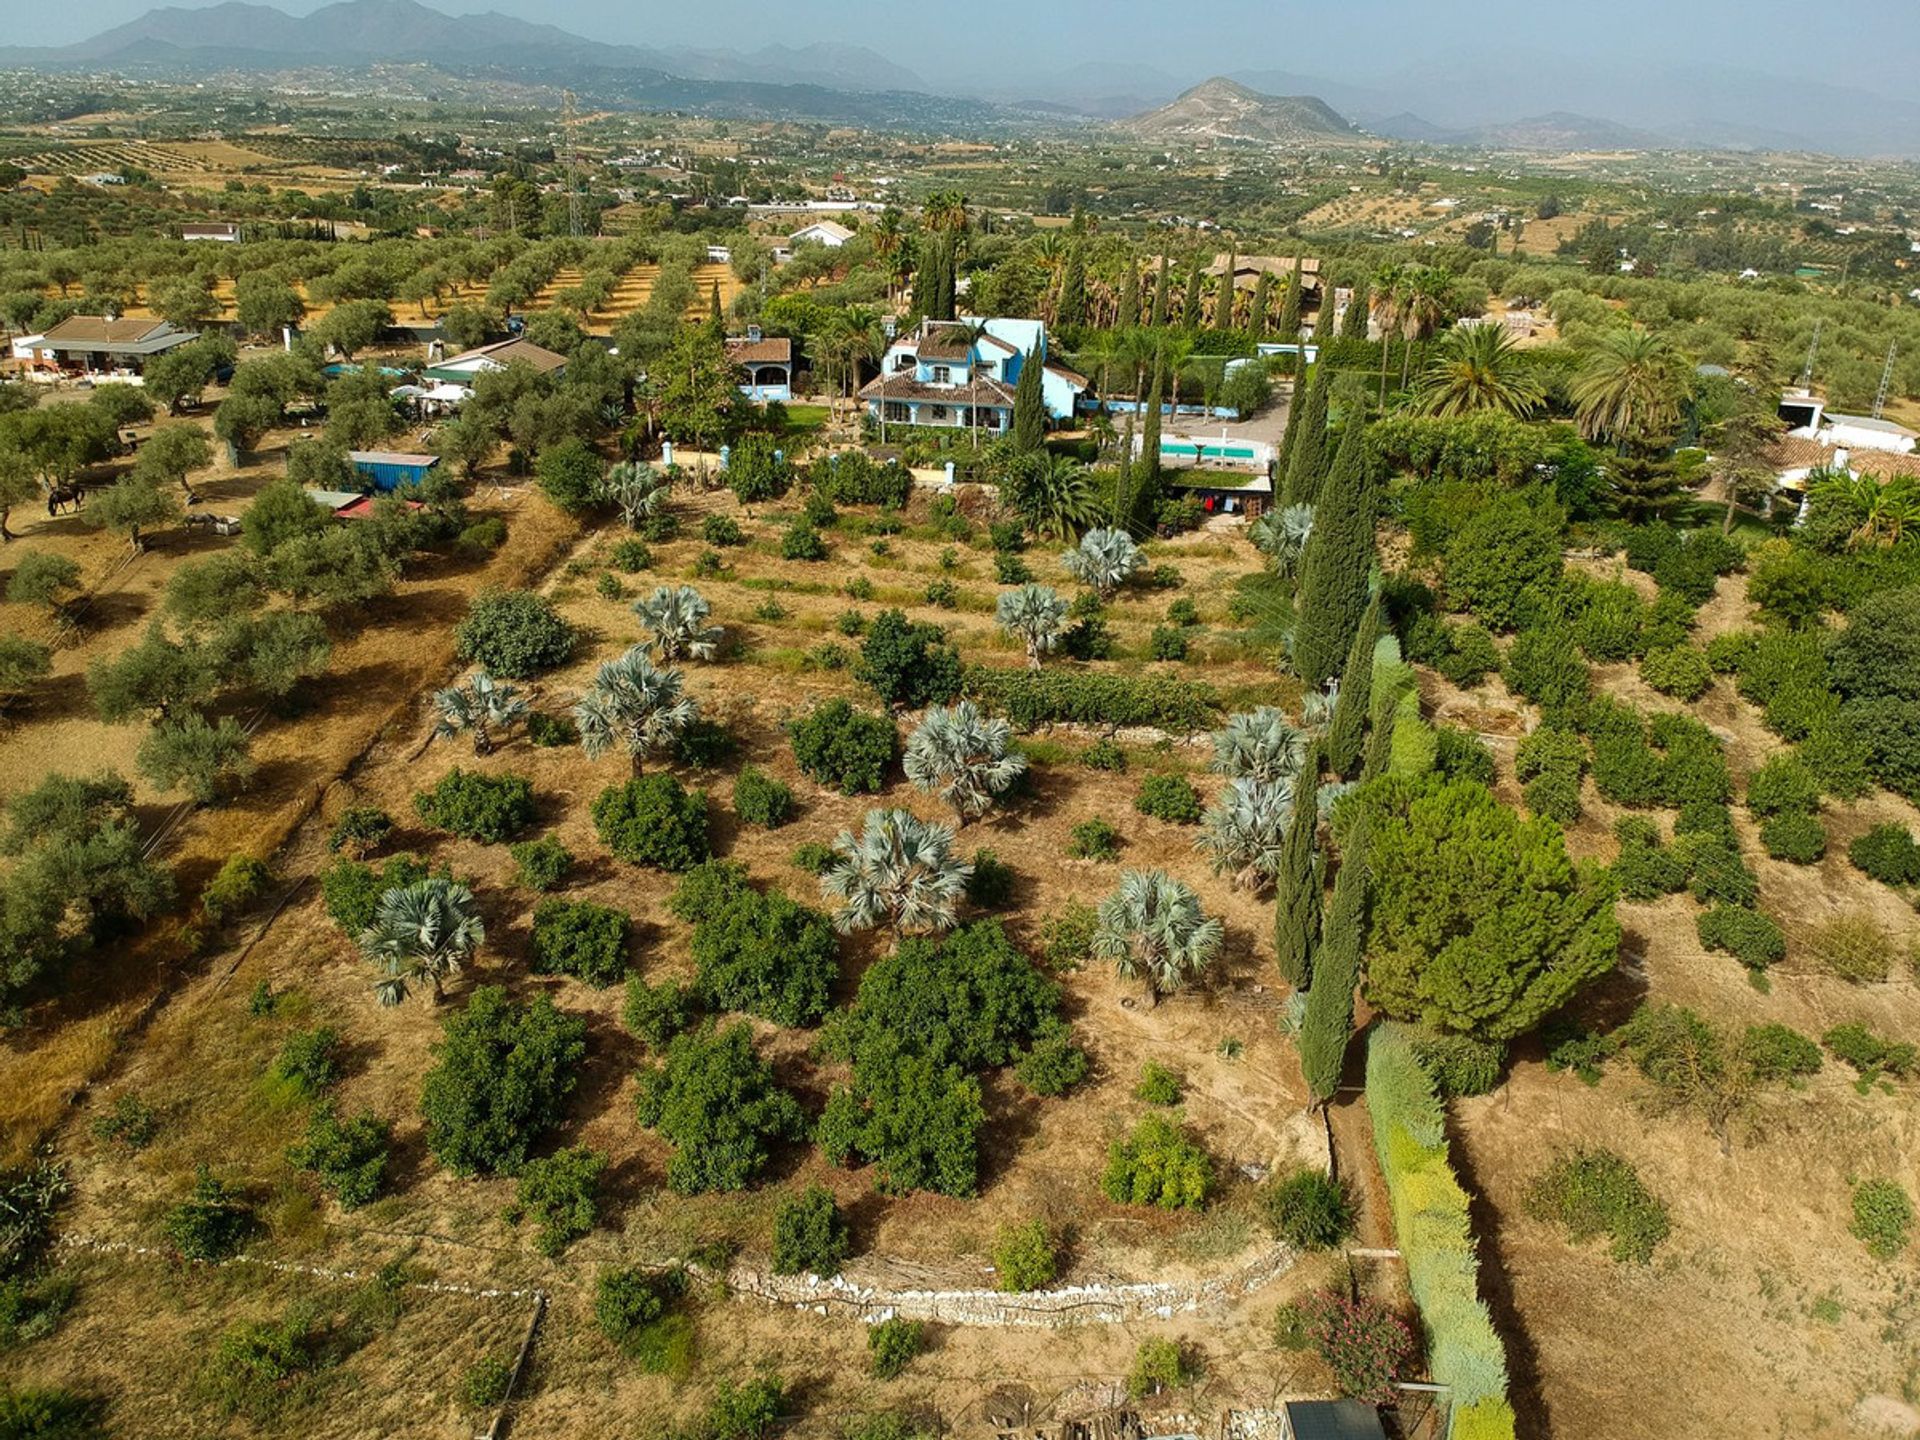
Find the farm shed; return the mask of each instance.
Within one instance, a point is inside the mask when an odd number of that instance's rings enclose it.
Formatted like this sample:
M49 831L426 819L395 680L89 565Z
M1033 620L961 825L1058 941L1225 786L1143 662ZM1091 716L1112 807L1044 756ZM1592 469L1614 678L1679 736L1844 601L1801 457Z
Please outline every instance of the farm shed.
M1376 1407L1354 1399L1285 1401L1281 1407L1280 1440L1385 1440L1385 1432Z
M421 483L439 462L439 456L382 451L349 451L348 457L360 474L368 478L379 491L391 491L404 483Z
M198 339L197 333L178 330L162 320L74 316L61 321L31 342L26 361L34 368L82 373L139 373L148 359Z

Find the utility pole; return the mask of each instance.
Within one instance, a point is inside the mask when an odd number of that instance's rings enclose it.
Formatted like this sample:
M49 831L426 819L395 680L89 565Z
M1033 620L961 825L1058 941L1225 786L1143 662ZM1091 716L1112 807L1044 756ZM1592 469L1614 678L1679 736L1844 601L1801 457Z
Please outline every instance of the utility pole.
M575 93L568 89L563 91L562 126L566 151L565 162L570 236L578 237L583 233L578 171L579 155L577 139L579 121Z

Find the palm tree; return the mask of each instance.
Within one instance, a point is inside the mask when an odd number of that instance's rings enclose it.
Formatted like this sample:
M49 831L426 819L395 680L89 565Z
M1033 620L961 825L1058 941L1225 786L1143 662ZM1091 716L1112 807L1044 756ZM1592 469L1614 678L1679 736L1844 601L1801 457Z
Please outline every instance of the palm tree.
M697 702L683 693L681 671L655 667L644 646L634 646L619 658L602 664L588 693L575 705L574 713L583 749L594 760L618 744L630 755L634 774L640 775L646 754L671 746L698 717Z
M1204 815L1195 847L1210 856L1215 873L1232 872L1236 885L1246 889L1257 889L1278 873L1293 810L1294 788L1290 779L1268 780L1242 776L1225 787Z
M1092 954L1113 963L1121 980L1144 980L1149 1004L1199 978L1217 955L1225 935L1221 919L1206 916L1193 890L1161 871L1124 871L1117 890L1099 904Z
M1077 547L1064 552L1062 563L1069 574L1094 590L1102 600L1109 599L1132 574L1145 563L1143 554L1126 532L1109 527L1086 531Z
M600 498L618 507L628 528L637 529L643 521L657 513L665 504L669 490L668 478L646 463L625 461L612 465L602 478L599 488Z
M372 922L359 938L360 947L381 971L373 984L380 1005L395 1006L409 994L413 983L428 982L433 1003L441 1001L445 978L460 971L484 940L485 929L469 887L442 876L432 876L412 884L390 888L378 900Z
M969 424L973 448L977 451L979 447L978 385L981 361L978 347L982 338L989 333L985 319L963 319L955 322L965 337L968 349Z
M1282 578L1292 578L1296 572L1300 557L1313 527L1315 512L1313 505L1301 503L1263 512L1249 527L1249 539L1266 557L1271 568Z
M906 743L902 764L908 780L925 793L937 795L953 807L961 826L980 815L1027 770L1027 756L1011 748L1011 727L1005 719L989 719L972 701L962 700L951 707L932 705Z
M954 855L955 833L945 825L924 821L902 809L869 810L859 835L844 830L834 841L835 858L821 875L822 893L840 902L834 924L843 934L884 924L898 934L951 928L973 867Z
M1522 351L1504 327L1494 323L1448 329L1422 374L1414 398L1414 410L1425 415L1450 418L1491 411L1524 419L1542 403L1546 389L1530 370Z
M1407 290L1410 272L1404 264L1391 263L1380 266L1373 275L1370 286L1370 302L1381 331L1381 365L1379 385L1379 401L1384 406L1391 337L1401 322L1401 309Z
M493 748L492 729L504 729L525 716L530 706L513 685L496 682L485 668L470 673L462 684L434 691L432 700L439 717L433 732L434 738L449 738L464 730L471 736L475 756L487 755Z
M705 624L712 608L694 587L684 585L675 587L662 585L632 606L643 627L653 634L652 646L664 662L686 657L699 660L712 660L717 655L724 632L723 626Z
M1015 509L1040 538L1061 541L1073 538L1094 515L1095 504L1088 467L1067 455L1049 452L1037 452L1013 458L1003 487Z
M907 236L903 214L897 207L889 205L883 211L871 232L874 252L887 279L886 298L889 306L893 301L895 265L906 242Z
M1165 374L1170 384L1169 406L1170 413L1177 416L1182 376L1194 353L1196 346L1196 338L1189 334L1172 334L1162 337L1160 344L1160 352Z
M1264 707L1231 716L1226 725L1212 736L1215 754L1209 769L1233 779L1247 778L1270 783L1294 778L1305 764L1312 736L1305 730L1295 727L1278 708Z
M946 190L929 195L924 207L924 220L928 230L959 232L966 230L968 225L967 197L962 191Z
M1029 667L1036 670L1041 668L1043 655L1056 646L1064 630L1069 605L1052 587L1030 583L1016 589L1002 592L997 601L996 620L1002 628L1020 639L1025 646Z
M1452 277L1445 271L1434 267L1415 267L1407 275L1398 305L1401 332L1404 344L1401 384L1403 389L1407 386L1412 350L1415 342L1426 338L1437 329L1446 312L1446 292Z
M1569 387L1578 428L1586 439L1605 439L1617 445L1640 445L1671 433L1678 424L1681 406L1691 386L1685 361L1663 337L1639 326L1607 332L1591 345Z
M1898 543L1909 531L1920 529L1920 486L1904 475L1884 482L1873 474L1856 475L1841 467L1814 472L1810 477L1809 498L1821 506L1831 506L1844 512L1854 525L1847 539L1850 548L1878 547L1887 549Z

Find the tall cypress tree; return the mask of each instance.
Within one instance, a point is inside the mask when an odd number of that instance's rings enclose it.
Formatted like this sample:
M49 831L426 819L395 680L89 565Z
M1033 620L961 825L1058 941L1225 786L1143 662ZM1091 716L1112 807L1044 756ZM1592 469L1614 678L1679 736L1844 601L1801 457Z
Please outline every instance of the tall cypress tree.
M1375 493L1370 465L1365 454L1364 426L1356 419L1348 423L1316 508L1315 523L1302 553L1293 648L1295 667L1305 686L1319 690L1343 663L1368 602L1368 583L1375 556Z
M1238 259L1231 247L1226 255L1226 267L1222 275L1216 301L1214 328L1224 331L1233 329L1233 309L1235 293L1235 269Z
M1134 455L1136 431L1134 417L1130 413L1126 419L1121 438L1120 456L1115 478L1112 523L1119 526L1130 512L1132 501L1131 490L1138 468Z
M1249 333L1257 340L1265 337L1268 332L1268 321L1271 308L1273 283L1271 274L1263 269L1257 278L1250 301L1247 328Z
M1169 300L1169 257L1163 253L1160 259L1150 313L1149 324L1156 329L1162 328L1166 324Z
M1043 450L1045 437L1044 382L1044 365L1036 350L1025 358L1015 387L1011 433L1012 447L1016 453L1031 453Z
M1343 777L1352 775L1360 759L1366 720L1369 712L1374 648L1380 635L1382 624L1381 603L1377 594L1370 603L1356 632L1340 676L1340 685L1329 727L1327 746L1329 766L1334 773Z
M1302 285L1302 260L1297 255L1288 284L1277 329L1282 340L1290 343L1298 341L1301 323Z
M933 311L938 263L938 241L924 236L917 246L911 284L909 304L912 311L923 317L930 317Z
M1070 247L1063 263L1059 302L1056 311L1057 323L1063 327L1078 327L1085 323L1086 308L1085 261L1081 246L1076 244Z
M1201 313L1204 278L1204 265L1197 255L1191 259L1183 300L1182 327L1189 330L1199 329L1201 322Z
M1297 1042L1306 1083L1316 1103L1325 1104L1337 1089L1351 1033L1355 992L1364 952L1368 878L1366 852L1370 833L1364 810L1356 818L1341 851L1341 860L1315 960L1315 972Z
M1370 317L1370 288L1365 280L1357 280L1354 286L1347 309L1343 317L1340 333L1341 338L1364 341L1367 337L1368 321Z
M1152 530L1161 487L1160 466L1161 417L1165 380L1164 356L1157 354L1143 422L1141 452L1130 481L1127 523L1133 535L1144 536Z
M1319 755L1317 748L1311 751L1296 780L1292 815L1284 840L1276 882L1275 946L1279 973L1296 991L1309 988L1314 967L1314 951L1320 931L1322 878L1315 845L1319 820L1317 799Z
M1315 503L1321 488L1322 473L1326 464L1328 397L1331 366L1315 365L1304 404L1299 415L1289 425L1287 467L1283 489L1283 504Z
M1118 295L1114 325L1115 330L1133 328L1138 323L1140 299L1140 279L1137 261L1129 254L1124 261L1125 266Z
M939 250L939 265L936 277L935 306L935 318L949 321L955 318L957 278L957 241L951 231L943 237Z
M710 307L709 322L715 333L723 333L724 329L723 309L717 280L712 282L710 293Z

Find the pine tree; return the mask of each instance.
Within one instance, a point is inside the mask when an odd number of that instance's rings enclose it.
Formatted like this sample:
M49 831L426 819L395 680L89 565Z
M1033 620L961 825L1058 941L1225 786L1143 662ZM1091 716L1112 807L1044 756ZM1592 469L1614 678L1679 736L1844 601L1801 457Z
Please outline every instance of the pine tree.
M1275 881L1276 893L1275 943L1278 966L1283 979L1297 991L1310 987L1321 916L1321 871L1317 862L1315 841L1319 822L1317 797L1319 754L1311 753L1295 782L1293 808Z
M1081 246L1075 244L1068 251L1063 264L1059 300L1056 309L1056 323L1062 327L1077 327L1084 324L1086 307L1085 262Z
M1271 308L1273 283L1271 274L1263 270L1257 278L1250 302L1247 324L1248 332L1257 340L1265 337L1268 332L1268 319Z
M1138 324L1140 299L1140 279L1137 261L1129 254L1124 261L1125 268L1123 273L1118 297L1114 322L1114 329L1129 329Z
M1201 322L1201 313L1204 278L1204 266L1196 255L1191 261L1183 300L1182 327L1190 330L1199 329Z
M1347 309L1343 317L1340 334L1343 339L1364 341L1367 337L1368 323L1370 316L1370 290L1366 280L1358 280L1354 285Z
M1296 257L1283 302L1281 314L1277 329L1281 339L1287 342L1298 341L1301 324L1302 289L1302 263L1300 257Z
M1308 993L1298 1041L1303 1073L1314 1101L1325 1104L1337 1089L1351 1033L1355 989L1358 982L1364 950L1368 879L1366 856L1369 832L1364 810L1357 815L1342 851L1331 902L1316 955L1315 982Z
M1161 257L1152 302L1149 321L1150 326L1156 330L1166 326L1169 298L1169 257L1163 253Z
M1036 347L1036 351L1025 358L1015 387L1011 436L1012 446L1016 453L1032 453L1044 449L1045 425L1044 396L1043 392L1044 368Z
M1368 602L1368 584L1375 556L1375 491L1365 450L1364 427L1357 419L1348 424L1316 509L1315 524L1301 556L1293 651L1295 668L1306 687L1319 690L1337 671L1349 649Z
M1352 774L1360 759L1366 721L1370 703L1374 648L1381 633L1382 620L1380 600L1377 594L1369 605L1356 632L1340 677L1340 686L1329 726L1327 748L1330 769L1337 775L1346 776Z
M1290 423L1287 438L1287 466L1282 504L1314 503L1321 489L1322 473L1326 464L1328 397L1331 366L1315 365L1301 412Z

